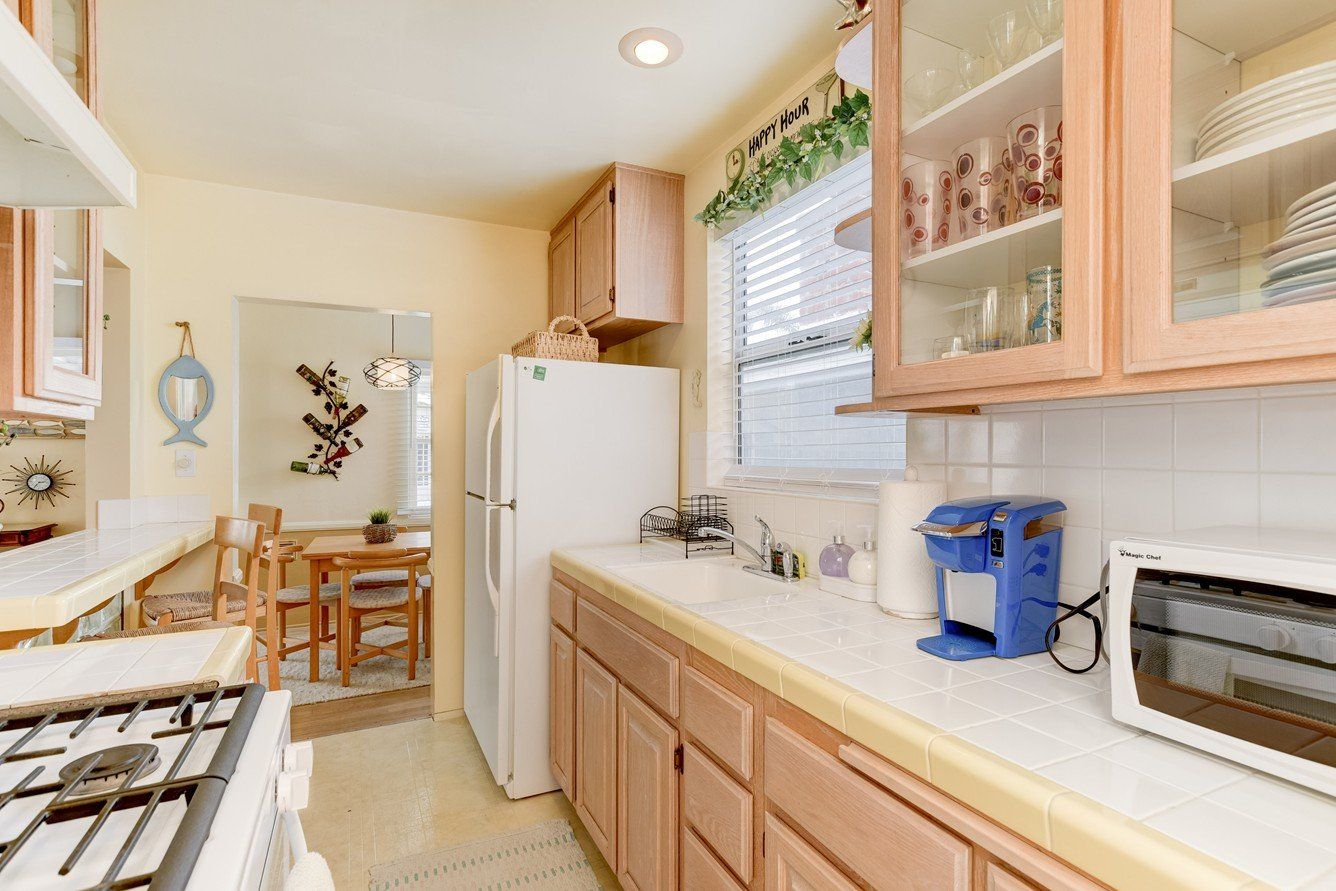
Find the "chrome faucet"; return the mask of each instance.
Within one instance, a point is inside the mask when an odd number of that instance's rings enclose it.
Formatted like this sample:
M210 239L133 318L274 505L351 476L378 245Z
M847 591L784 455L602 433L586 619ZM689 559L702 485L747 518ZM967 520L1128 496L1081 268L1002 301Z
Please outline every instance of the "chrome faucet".
M768 525L758 516L756 520L762 529L761 549L759 550L730 532L714 527L705 527L700 530L701 534L717 536L731 542L751 555L756 562L742 566L743 570L772 579L779 578L787 582L797 582L796 574L793 570L794 563L792 549L786 544L775 545L773 534ZM779 551L784 561L784 572L782 576L774 572L771 555L775 551Z

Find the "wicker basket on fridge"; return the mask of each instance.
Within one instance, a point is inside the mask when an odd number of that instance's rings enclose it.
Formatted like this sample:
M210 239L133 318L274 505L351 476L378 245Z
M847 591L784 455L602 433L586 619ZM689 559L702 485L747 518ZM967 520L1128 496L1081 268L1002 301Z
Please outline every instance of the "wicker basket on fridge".
M598 340L590 335L586 326L573 316L558 316L551 321L547 330L535 331L513 345L511 352L516 357L595 362L599 360ZM573 322L582 333L556 333L556 326L563 321Z

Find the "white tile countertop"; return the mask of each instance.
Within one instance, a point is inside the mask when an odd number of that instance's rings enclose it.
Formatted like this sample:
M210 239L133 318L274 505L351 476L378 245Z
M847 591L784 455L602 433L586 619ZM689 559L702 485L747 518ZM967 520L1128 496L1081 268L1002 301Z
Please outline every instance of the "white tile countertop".
M61 627L102 602L212 539L213 522L166 522L141 525L126 529L84 530L0 554L0 631Z
M660 601L664 628L682 636L680 610L706 621L690 626L695 640L727 638L728 633L777 653L784 664L778 676L782 686L794 663L826 676L833 707L846 715L853 700L870 700L929 726L927 749L931 754L939 736L965 741L1051 783L1060 791L1044 805L1053 820L1055 799L1084 796L1129 819L1134 830L1148 827L1270 886L1291 889L1336 889L1336 800L1120 724L1110 716L1109 671L1105 663L1083 676L1062 671L1046 653L1008 660L988 658L953 664L916 649L915 640L938 632L937 621L912 621L887 616L874 604L857 603L821 592L810 579L781 594L702 604L683 604L619 575L619 567L683 559L661 545L628 545L555 552L554 563L564 570L594 567L618 589L630 585ZM1067 647L1066 661L1075 663L1090 653Z
M235 627L48 646L0 652L0 709L51 701L60 701L115 692L211 681L223 686L243 680L251 642L250 628Z

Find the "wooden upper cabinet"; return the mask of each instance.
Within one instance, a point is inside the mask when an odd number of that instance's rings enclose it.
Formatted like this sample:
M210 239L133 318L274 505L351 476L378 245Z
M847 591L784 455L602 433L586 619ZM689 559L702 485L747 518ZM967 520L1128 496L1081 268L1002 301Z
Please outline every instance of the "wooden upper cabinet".
M102 288L101 214L95 210L4 210L1 228L3 279L0 283L0 308L7 331L0 349L0 411L15 414L89 419L101 398ZM21 17L39 44L46 47L73 90L98 114L96 0L22 0Z
M549 320L561 316L576 316L576 295L577 291L575 221L569 218L551 234L549 250ZM566 331L574 327L568 322L559 326L558 330Z
M611 179L600 185L577 210L575 215L576 259L576 304L578 317L588 325L612 311L614 303L614 194Z
M670 891L677 887L678 797L677 771L674 763L678 744L678 732L673 726L623 686L619 688L618 725L618 780L617 795L618 815L617 874L622 887L634 891Z
M937 393L949 405L952 391L1099 376L1103 367L1100 334L1103 294L1103 214L1105 206L1105 3L1066 3L1066 23L1044 37L1029 25L1023 5L1016 10L1027 38L1000 61L988 42L985 8L970 0L945 0L936 3L879 5L873 19L873 253L875 398ZM955 71L960 48L988 59L962 96L948 90L932 98L915 90L920 72L933 67Z
M1336 349L1336 175L1336 74L1336 29L1330 2L1220 3L1213 0L1123 0L1121 41L1126 53L1122 80L1123 184L1121 197L1127 309L1124 321L1124 362L1130 373L1262 362L1273 372L1284 359L1293 369L1290 379L1336 376L1332 358Z
M680 175L623 164L613 164L550 234L549 304L551 315L570 314L579 317L606 348L667 324L680 323L683 317L683 179ZM568 306L574 310L564 314L559 309Z

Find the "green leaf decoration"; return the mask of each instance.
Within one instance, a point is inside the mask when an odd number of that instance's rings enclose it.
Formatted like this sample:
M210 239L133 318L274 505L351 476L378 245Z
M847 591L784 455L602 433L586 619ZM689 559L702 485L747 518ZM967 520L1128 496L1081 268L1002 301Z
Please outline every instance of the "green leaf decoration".
M800 177L808 183L820 175L826 155L842 158L847 148L869 146L871 111L870 95L860 90L831 109L827 117L803 125L797 133L797 140L786 136L773 154L760 159L755 167L726 190L719 191L693 219L708 227L715 227L744 212L753 212L767 206L781 180L792 189Z

